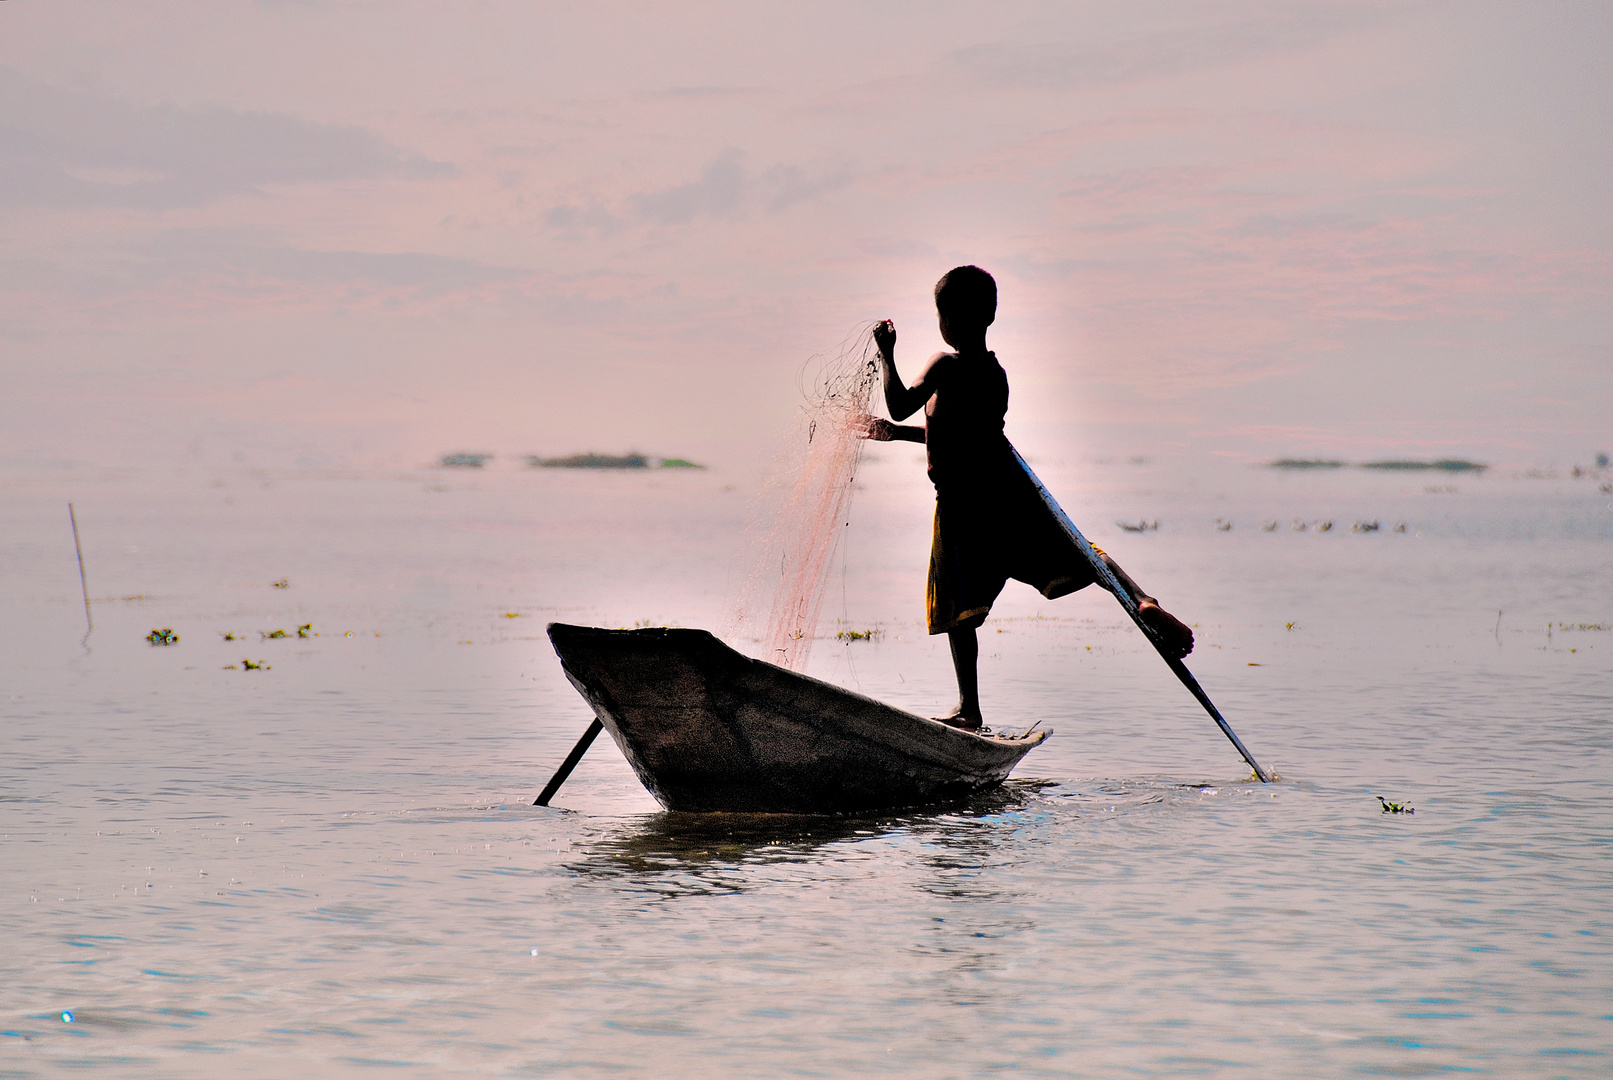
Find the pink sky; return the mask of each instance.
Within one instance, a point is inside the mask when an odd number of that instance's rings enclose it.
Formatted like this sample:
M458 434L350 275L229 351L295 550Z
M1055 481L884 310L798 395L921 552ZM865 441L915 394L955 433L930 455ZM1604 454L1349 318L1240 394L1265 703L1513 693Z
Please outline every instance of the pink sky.
M998 275L1003 299L993 341L1015 388L1009 430L1034 455L1463 455L1491 461L1574 463L1613 446L1613 77L1613 8L1603 3L593 5L297 3L57 4L11 0L0 16L0 462L426 463L447 450L556 453L634 448L739 467L773 450L795 407L798 368L867 318L894 317L906 373L938 347L928 290L950 265L974 261Z

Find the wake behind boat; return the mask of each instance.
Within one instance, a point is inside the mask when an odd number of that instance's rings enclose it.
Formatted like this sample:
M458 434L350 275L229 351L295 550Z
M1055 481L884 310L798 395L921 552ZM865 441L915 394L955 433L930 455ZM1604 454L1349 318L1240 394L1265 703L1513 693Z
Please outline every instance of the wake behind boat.
M984 735L962 731L769 663L745 657L703 630L672 628L615 630L551 623L547 631L568 678L590 704L646 788L669 810L807 813L845 813L954 802L1000 785L1027 752L1046 738L1046 730L1022 735Z

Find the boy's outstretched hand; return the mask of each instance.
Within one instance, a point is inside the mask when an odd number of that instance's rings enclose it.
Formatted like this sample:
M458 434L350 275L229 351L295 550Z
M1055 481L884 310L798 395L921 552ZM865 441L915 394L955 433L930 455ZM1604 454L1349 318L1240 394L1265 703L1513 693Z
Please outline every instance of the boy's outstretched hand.
M853 430L862 438L874 441L888 442L895 438L895 426L890 421L867 414L863 414L852 421Z
M1167 655L1174 659L1180 659L1192 652L1194 645L1194 636L1191 629L1160 606L1152 598L1145 598L1139 602L1139 611L1144 621L1157 635L1164 644Z

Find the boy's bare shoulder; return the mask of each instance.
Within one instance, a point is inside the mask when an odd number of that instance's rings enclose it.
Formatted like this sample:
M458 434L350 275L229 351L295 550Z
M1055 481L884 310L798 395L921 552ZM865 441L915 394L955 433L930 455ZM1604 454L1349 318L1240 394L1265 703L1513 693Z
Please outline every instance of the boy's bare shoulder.
M953 352L942 351L933 355L928 362L920 378L920 383L933 385L936 377L945 370L949 363L956 359L957 354Z

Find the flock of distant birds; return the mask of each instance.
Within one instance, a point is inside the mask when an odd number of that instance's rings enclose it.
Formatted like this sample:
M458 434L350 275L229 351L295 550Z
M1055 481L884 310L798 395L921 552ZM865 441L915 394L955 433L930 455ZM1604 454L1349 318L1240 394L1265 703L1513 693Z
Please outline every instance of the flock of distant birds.
M1294 519L1290 527L1292 531L1301 532L1312 531L1324 533L1333 531L1336 523L1333 519L1321 519L1313 521ZM1127 533L1141 533L1159 530L1160 524L1158 520L1143 519L1136 522L1116 521L1118 527ZM1372 533L1382 531L1382 521L1375 519L1370 521L1357 520L1350 530L1356 533ZM1227 532L1233 531L1235 523L1231 519L1216 517L1214 524L1216 531ZM1275 519L1268 519L1260 526L1263 532L1275 532L1281 528L1280 522ZM1397 533L1407 533L1408 525L1404 522L1396 522L1390 530Z

